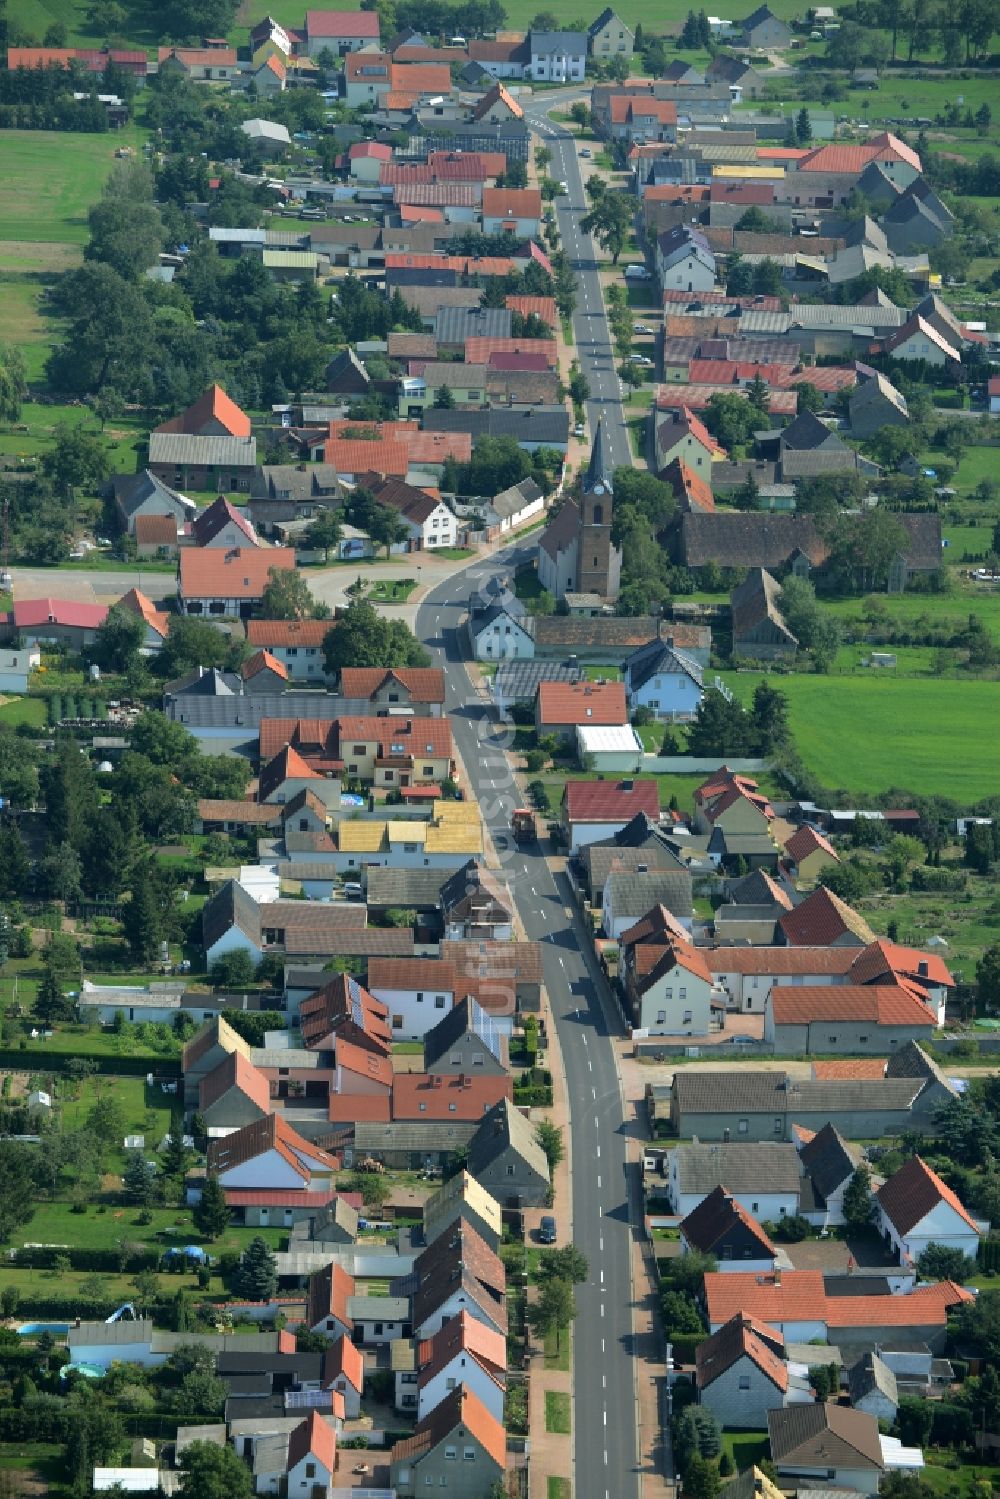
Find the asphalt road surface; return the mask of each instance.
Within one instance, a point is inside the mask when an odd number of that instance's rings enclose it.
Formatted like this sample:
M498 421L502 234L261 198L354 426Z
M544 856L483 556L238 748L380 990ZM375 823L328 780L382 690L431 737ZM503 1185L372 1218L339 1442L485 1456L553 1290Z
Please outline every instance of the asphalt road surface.
M597 253L591 236L580 231L579 225L589 208L584 189L576 137L564 126L549 119L548 110L564 107L574 95L555 97L549 93L526 110L526 119L552 153L551 177L566 184L569 193L555 200L560 236L577 278L578 296L573 322L576 353L589 384L591 394L586 406L590 433L595 433L598 420L602 420L614 466L632 467L633 460L623 407L621 383L616 368L614 348L604 306L597 264Z
M543 854L548 842L518 850L510 834L510 813L520 800L504 754L508 730L498 722L494 709L473 693L462 659L457 629L471 592L502 568L527 558L515 548L497 558L475 565L434 588L417 613L417 633L446 675L446 709L466 772L491 832L507 840L497 851L529 939L543 943L545 981L562 1051L571 1112L570 1139L574 1242L589 1259L589 1281L577 1289L578 1316L574 1326L574 1402L575 1492L583 1499L639 1499L635 1364L632 1354L631 1230L625 1159L623 1110L611 1039L618 1028L618 1016L605 1012L600 993L583 955L582 929L571 912L564 876L552 874Z

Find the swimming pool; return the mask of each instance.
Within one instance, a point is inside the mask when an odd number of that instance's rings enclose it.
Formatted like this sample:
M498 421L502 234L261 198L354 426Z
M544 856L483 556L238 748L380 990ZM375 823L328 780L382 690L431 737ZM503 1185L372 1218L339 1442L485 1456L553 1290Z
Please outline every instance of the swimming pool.
M64 1335L69 1332L70 1324L62 1322L29 1322L18 1327L17 1331L19 1336L36 1336L47 1331L55 1335Z

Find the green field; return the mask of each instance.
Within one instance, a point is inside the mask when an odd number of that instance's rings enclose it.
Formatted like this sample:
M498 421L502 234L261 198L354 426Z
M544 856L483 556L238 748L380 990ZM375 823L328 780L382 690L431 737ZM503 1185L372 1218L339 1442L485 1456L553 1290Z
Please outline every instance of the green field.
M87 242L87 209L97 199L114 163L116 147L128 145L139 149L146 133L135 126L104 135L64 132L0 130L0 159L4 166L0 179L0 241L30 241L81 244Z
M996 742L1000 729L1000 688L993 682L873 677L789 676L777 683L788 698L790 727L801 759L828 789L842 789L854 796L872 795L896 786L922 795L942 795L969 805L996 792L997 780ZM761 677L753 674L721 673L724 680L741 699L748 700Z

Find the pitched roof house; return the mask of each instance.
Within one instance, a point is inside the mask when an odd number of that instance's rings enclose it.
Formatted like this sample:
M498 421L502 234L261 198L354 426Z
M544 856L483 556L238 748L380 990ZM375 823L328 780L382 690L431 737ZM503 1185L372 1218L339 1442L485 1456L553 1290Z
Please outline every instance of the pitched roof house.
M270 1113L272 1108L270 1086L267 1078L238 1050L227 1054L212 1071L202 1078L199 1088L199 1111L204 1117L208 1126L235 1129L258 1120Z
M977 1254L981 1230L955 1193L918 1155L914 1155L875 1192L878 1228L905 1265L912 1265L931 1244L958 1249L971 1258Z
M412 1499L429 1488L454 1484L456 1463L468 1462L474 1478L467 1480L476 1486L462 1491L472 1495L486 1495L493 1484L503 1478L506 1462L506 1434L502 1425L490 1413L468 1386L460 1384L418 1423L413 1435L396 1443L390 1451L390 1471L392 1485L400 1499Z
M506 1390L506 1340L502 1334L484 1324L463 1310L448 1322L430 1339L419 1342L416 1352L418 1395L417 1402L417 1420L423 1420L457 1385L464 1385L476 1395L497 1422L502 1423Z
M764 1036L781 1052L804 1053L881 1053L908 1041L928 1038L937 1022L926 1003L902 986L873 984L836 984L819 986L772 987L765 1006Z
M788 945L815 947L836 946L863 947L875 942L875 935L862 916L824 886L821 885L793 910L782 915L779 923L784 940Z
M769 1411L813 1399L807 1379L791 1372L785 1360L784 1339L780 1333L748 1316L739 1314L697 1346L695 1379L700 1403L712 1411L724 1426L752 1429L764 1426Z
M870 1414L829 1403L801 1405L768 1412L768 1428L772 1459L780 1476L786 1480L800 1479L877 1495L881 1475L885 1469L877 1420Z
M527 1119L508 1099L502 1099L484 1118L469 1146L467 1168L476 1181L490 1192L503 1207L541 1206L546 1202L550 1183L548 1162Z
M715 1257L721 1269L773 1269L778 1252L759 1222L720 1184L680 1223L681 1244L684 1252L692 1250Z
M788 626L780 607L781 586L769 571L762 567L752 567L744 580L731 591L733 655L763 661L794 659L799 642Z

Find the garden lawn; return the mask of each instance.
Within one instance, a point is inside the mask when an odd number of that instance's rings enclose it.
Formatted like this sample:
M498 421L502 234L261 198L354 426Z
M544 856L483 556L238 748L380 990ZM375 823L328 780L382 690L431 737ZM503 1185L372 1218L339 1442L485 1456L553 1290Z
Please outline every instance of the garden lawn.
M884 676L857 678L788 675L775 682L788 697L790 728L802 761L828 789L844 789L852 796L872 795L896 786L920 795L942 795L968 805L994 793L996 786L996 747L1000 726L1000 694L995 683L980 681L893 679ZM755 674L723 673L723 680L746 703L761 677Z
M571 1335L569 1326L563 1326L559 1331L559 1344L558 1348L555 1330L547 1333L544 1340L544 1367L548 1370L555 1370L568 1372L570 1367L570 1349Z
M569 1434L571 1430L571 1398L569 1394L555 1391L545 1391L545 1423L546 1431L555 1434Z
M950 1495L957 1492L961 1499L971 1499L972 1495L984 1492L978 1485L981 1479L992 1488L1000 1487L1000 1469L984 1464L960 1463L954 1468L944 1466L939 1459L945 1454L936 1454L928 1452L926 1464L920 1473L920 1480L941 1495Z
M768 1437L766 1432L725 1430L722 1434L722 1448L730 1457L737 1472L744 1471L769 1455Z
M561 1476L549 1475L547 1479L547 1499L571 1499L571 1488L569 1479Z
M11 1242L15 1248L28 1242L93 1249L114 1249L119 1239L126 1238L133 1242L168 1246L204 1242L192 1222L191 1209L182 1206L149 1208L152 1222L143 1226L136 1222L141 1210L137 1207L111 1204L97 1206L88 1205L85 1213L74 1213L72 1204L66 1201L39 1202L31 1220L12 1233ZM260 1235L276 1250L287 1241L287 1231L280 1228L247 1228L232 1225L208 1247L213 1256L229 1251L241 1251L253 1237ZM188 1277L177 1277L177 1284L187 1283Z
M26 724L38 728L44 727L47 720L47 710L45 701L39 698L13 697L5 700L0 707L0 722L10 727Z

